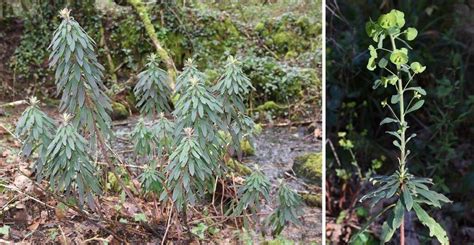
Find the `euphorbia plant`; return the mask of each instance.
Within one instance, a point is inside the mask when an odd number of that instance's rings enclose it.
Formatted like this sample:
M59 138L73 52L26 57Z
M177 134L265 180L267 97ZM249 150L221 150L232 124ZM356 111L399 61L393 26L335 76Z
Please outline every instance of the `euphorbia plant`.
M393 10L388 13L380 16L377 21L370 20L366 25L367 34L377 43L376 47L369 45L370 58L366 67L373 72L377 67L387 74L374 82L374 89L381 87L395 91L389 100L382 101L382 106L388 108L392 115L382 120L380 125L391 124L395 126L395 130L386 132L395 138L393 145L399 150L398 163L398 168L392 175L372 177L371 181L377 188L362 197L360 201L371 200L370 208L383 201L393 201L393 203L384 208L376 217L385 212L390 212L389 217L383 224L381 238L382 242L389 242L397 229L400 229L400 243L404 244L404 215L413 210L421 223L428 227L430 231L430 236L435 236L441 244L450 244L445 230L421 207L425 205L440 208L442 204L451 202L447 197L430 189L429 185L433 184L432 179L416 177L409 172L408 163L410 151L406 146L417 134L412 134L407 137L408 126L407 115L421 108L425 102L422 98L427 92L421 87L413 85L416 75L425 71L426 67L417 62L410 61L409 50L413 48L407 43L417 37L417 30L412 27L404 28L405 24L404 12ZM360 232L364 230L370 223Z

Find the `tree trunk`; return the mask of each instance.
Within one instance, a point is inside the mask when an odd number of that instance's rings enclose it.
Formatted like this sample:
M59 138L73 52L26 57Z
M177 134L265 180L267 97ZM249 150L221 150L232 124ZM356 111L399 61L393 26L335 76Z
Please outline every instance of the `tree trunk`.
M155 29L148 14L147 9L141 0L127 0L136 10L145 27L146 30L159 56L164 62L166 65L171 84L170 84L173 89L175 87L176 69L175 65L171 57L167 51L163 48L160 42L157 37Z

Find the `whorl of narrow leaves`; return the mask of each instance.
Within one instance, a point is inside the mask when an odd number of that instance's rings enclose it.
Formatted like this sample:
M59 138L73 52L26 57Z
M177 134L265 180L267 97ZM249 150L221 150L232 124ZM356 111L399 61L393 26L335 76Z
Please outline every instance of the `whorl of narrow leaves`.
M230 124L230 117L238 112L242 113L246 113L245 109L244 100L245 97L249 92L252 87L250 80L243 72L238 61L234 57L230 56L227 61L226 68L223 74L216 85L214 86L213 91L219 94L219 97L224 106L224 112L228 114L227 119Z
M138 81L134 89L134 93L138 100L137 105L141 113L150 116L156 115L162 112L170 112L171 108L169 104L169 100L172 94L172 90L169 85L169 78L167 73L163 69L159 68L159 64L154 53L150 57L145 70L138 74Z
M69 114L64 114L64 123L59 127L53 140L47 149L47 161L45 165L45 177L49 179L50 187L55 191L70 194L76 189L79 196L79 205L83 205L86 201L90 207L94 207L93 195L101 193L98 177L94 174L97 172L95 167L89 158L86 148L88 142L76 131L75 127L71 123Z
M416 75L421 73L427 69L418 62L413 62L409 65L410 59L407 48L399 48L397 44L405 45L411 49L407 42L415 39L417 35L416 29L411 27L402 30L405 24L404 12L393 10L388 13L380 16L376 22L370 20L366 26L367 33L377 44L377 48L371 45L369 47L370 58L368 62L367 68L372 71L378 67L388 72L388 76L383 76L374 82L374 90L381 85L385 88L393 87L396 92L391 98L389 103L386 99L382 103L382 107L388 107L393 115L382 120L381 124L395 124L396 130L386 132L395 137L393 144L400 152L398 159L400 168L390 176L378 176L370 179L377 188L363 196L360 201L371 200L371 207L384 200L395 200L395 204L387 207L385 211L389 211L389 218L384 223L382 229L382 242L390 241L396 230L400 228L404 218L405 213L414 209L420 221L430 228L430 235L436 237L441 244L450 244L444 229L419 206L424 204L440 208L442 204L451 202L446 196L430 190L428 186L432 184L431 179L415 177L407 171L407 156L411 153L407 148L407 144L416 134L406 137L406 133L409 128L406 115L421 108L424 103L421 97L426 95L426 91L422 88L417 86L409 86ZM364 228L351 238L352 242L363 232ZM384 39L390 40L388 47L384 47ZM394 104L399 108L391 108Z
M185 93L188 87L192 84L191 82L191 78L194 78L200 81L204 82L207 78L205 74L198 70L194 63L192 59L187 59L185 62L185 66L182 73L177 77L176 87L175 88L176 92L181 93Z
M160 158L164 153L166 153L170 154L173 141L174 128L175 126L173 122L167 119L164 115L164 113L160 113L160 115L158 119L154 125L153 125L152 129L157 145L157 153Z
M145 125L144 120L143 118L140 118L131 134L132 141L133 141L135 145L134 150L136 155L143 156L150 156L152 152L152 149L154 141L154 136L151 130Z
M104 67L100 65L94 52L94 42L74 19L69 14L69 10L65 9L60 12L63 20L55 32L51 43L49 47L52 50L49 59L49 66L56 67L55 74L55 81L58 90L58 94L62 92L60 107L60 111L72 114L76 125L82 127L86 127L90 134L94 136L95 126L105 135L111 135L110 126L111 122L108 112L111 111L110 99L104 94L105 87L102 82L103 73Z
M240 141L245 135L250 135L254 127L254 123L252 119L245 115L246 111L244 100L245 97L249 92L252 87L250 80L243 72L238 61L234 57L230 56L228 59L224 73L212 90L218 95L218 100L222 103L224 120L227 125L227 130L230 134L233 142L232 147L238 151L240 151Z
M162 173L157 170L156 164L152 164L151 166L147 166L144 171L139 177L140 182L142 187L146 193L150 193L161 194L163 190L163 183L165 179L165 177Z
M246 177L245 182L239 189L237 193L239 200L233 214L238 216L242 214L245 209L250 208L252 213L255 213L259 211L262 198L268 201L271 198L269 197L271 185L269 179L257 168L252 172L250 176Z
M23 156L28 157L32 154L33 151L37 151L39 157L34 166L38 179L41 179L43 166L44 165L47 149L54 136L55 128L55 122L39 109L38 104L38 100L33 96L30 100L30 106L24 111L20 117L16 127L15 134L18 137L24 142L21 149Z
M166 169L168 173L167 185L172 192L172 196L171 198L175 203L176 208L180 211L184 209L187 203L194 204L197 197L195 196L199 190L201 197L205 189L205 183L213 179L213 170L217 168L217 163L211 159L206 149L199 144L191 128L184 128L185 136L183 137L174 151L170 156L170 162ZM164 199L168 193L164 192L160 198L160 199Z
M190 80L190 84L185 93L181 95L176 104L176 107L174 113L177 119L176 128L177 132L181 132L182 129L186 127L190 127L194 129L200 140L213 140L216 134L215 125L222 127L220 116L222 112L222 104L208 91L203 82L196 77L192 77Z
M278 200L278 205L268 219L270 225L272 230L272 235L279 235L287 223L291 223L301 225L301 223L298 218L301 214L302 200L300 196L296 192L291 189L282 181L279 188L277 196Z

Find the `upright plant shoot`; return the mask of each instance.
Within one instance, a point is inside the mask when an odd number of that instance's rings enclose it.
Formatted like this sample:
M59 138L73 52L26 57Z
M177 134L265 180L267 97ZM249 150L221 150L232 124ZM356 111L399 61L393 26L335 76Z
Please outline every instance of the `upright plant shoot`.
M377 67L388 74L375 81L374 88L394 89L396 93L392 95L389 101L382 101L382 106L388 108L392 115L382 120L380 125L389 124L395 125L395 130L386 132L394 137L393 145L399 150L398 163L398 169L391 176L379 176L371 178L371 182L378 187L362 197L360 201L371 200L370 207L374 206L382 200L391 200L395 199L394 203L384 208L382 212L390 212L389 218L383 223L381 241L386 242L390 241L396 230L400 228L400 243L404 244L404 214L414 210L420 222L429 228L431 236L435 236L441 244L450 244L445 230L421 207L425 205L440 208L442 204L452 202L442 194L430 190L428 186L433 184L432 179L416 177L410 173L407 165L410 152L406 146L417 134L406 135L409 128L407 120L407 115L421 108L425 102L422 98L427 92L421 87L413 85L415 76L425 71L426 67L415 61L410 61L409 52L411 47L408 43L416 38L418 32L415 28L409 27L404 30L405 22L404 13L397 10L392 11L379 17L377 21L369 21L366 25L367 34L377 43L376 47L369 45L370 58L366 67L373 72Z

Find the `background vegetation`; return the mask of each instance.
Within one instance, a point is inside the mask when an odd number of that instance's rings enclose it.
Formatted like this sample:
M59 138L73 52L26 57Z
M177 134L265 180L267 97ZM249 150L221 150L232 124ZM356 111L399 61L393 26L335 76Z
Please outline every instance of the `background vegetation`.
M238 2L209 3L197 1L159 1L146 4L159 40L169 52L178 70L182 68L187 58L194 58L199 69L203 71L214 81L221 72L219 64L223 63L228 55L234 55L245 65L244 72L249 75L256 90L250 97L249 103L252 111L270 111L275 115L292 114L290 109L300 111L299 115L311 113L308 109L296 102L319 104L318 92L322 86L318 73L320 65L321 27L320 1L299 2L285 1L266 2L248 0L246 5ZM132 107L130 89L134 82L133 77L146 65L146 57L154 48L138 15L126 1L95 0L75 1L58 0L54 1L33 1L3 2L0 9L2 48L0 71L3 77L0 91L6 98L23 97L23 89L40 97L52 97L54 88L47 65L47 50L52 32L59 22L58 11L66 5L73 9L72 13L92 38L99 41L99 61L107 68L106 85L110 89L109 94L116 95L114 99L127 107Z
M446 205L442 210L430 213L447 229L452 244L463 244L474 241L474 219L472 195L474 188L474 156L472 152L474 129L474 89L473 78L474 4L469 1L343 1L329 0L327 4L328 17L327 22L327 101L328 159L327 163L328 209L329 222L327 234L330 240L336 243L346 242L358 227L366 221L369 213L376 211L367 209L357 201L370 188L366 181L370 175L391 173L396 167L396 153L393 149L392 141L378 124L386 116L378 101L390 94L386 91L371 89L376 76L365 69L369 56L367 48L371 40L366 37L365 22L395 8L404 12L408 24L418 27L419 34L414 46L414 57L429 68L415 81L427 90L425 106L407 119L411 124L410 130L419 136L411 143L412 154L407 167L417 175L433 178L435 183L435 189L444 193L453 201L453 205ZM415 227L409 220L410 240L406 241L424 243L430 239L422 228ZM380 224L373 227L371 233L366 233L359 243L374 243L378 240Z

